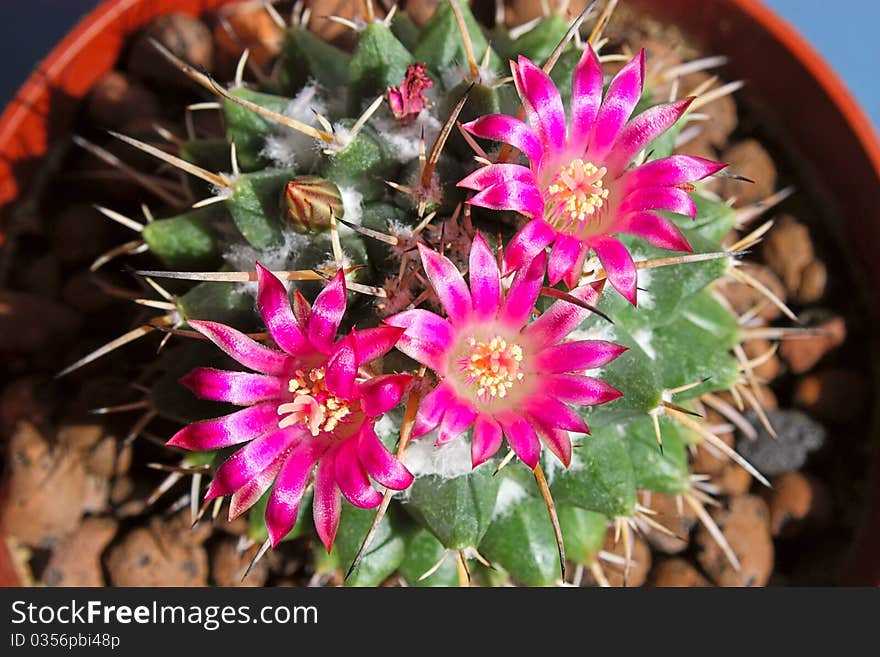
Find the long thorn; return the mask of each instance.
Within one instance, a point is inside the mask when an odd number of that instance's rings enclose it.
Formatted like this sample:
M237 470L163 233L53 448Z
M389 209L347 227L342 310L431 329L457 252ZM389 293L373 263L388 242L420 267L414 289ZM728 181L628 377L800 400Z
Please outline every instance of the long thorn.
M533 471L537 483L548 512L557 544L560 566L561 577L564 581L566 573L566 560L562 533L556 509L549 486L540 463L536 465Z

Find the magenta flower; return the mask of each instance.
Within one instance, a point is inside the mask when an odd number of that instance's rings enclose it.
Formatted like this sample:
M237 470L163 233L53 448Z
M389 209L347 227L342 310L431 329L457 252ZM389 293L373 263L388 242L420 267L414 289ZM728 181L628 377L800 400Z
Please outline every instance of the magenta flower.
M577 285L589 250L595 251L612 285L635 305L637 272L629 251L611 234L630 233L661 249L692 251L680 229L655 212L664 211L695 217L696 208L688 192L689 184L721 170L722 164L697 157L674 155L632 168L626 168L647 144L671 127L684 113L693 99L654 106L627 122L641 96L644 80L644 50L615 76L602 100L603 74L597 55L588 45L572 77L571 121L568 129L560 94L548 75L524 56L511 65L514 81L525 110L528 124L511 116L496 114L481 117L463 126L475 136L509 143L528 157L530 167L509 163L490 164L465 177L458 185L478 192L469 202L474 205L501 210L514 210L532 218L505 249L507 271L526 266L532 257L552 244L547 270L551 286L564 279L570 288Z
M346 307L346 285L341 271L321 292L310 309L300 294L293 309L283 283L258 263L258 306L270 336L280 349L264 346L227 325L205 321L189 321L191 326L244 366L257 373L197 368L180 380L198 396L246 407L227 416L189 424L174 435L167 444L198 451L214 450L247 443L218 468L205 500L230 495L230 517L238 517L272 487L265 518L272 545L277 545L295 525L299 505L315 466L313 512L318 535L328 550L332 547L341 515L341 493L351 504L364 508L377 507L383 496L371 484L370 477L390 489L403 490L414 480L411 474L382 444L374 432L374 420L398 404L412 376L403 374L371 375L365 366L390 351L404 331L390 326L355 331L336 341L336 334Z
M608 364L626 348L606 341L590 340L562 342L585 318L588 311L570 302L558 301L534 322L527 324L544 281L546 255L540 251L529 266L519 270L507 291L503 290L499 266L484 239L478 234L473 241L469 258L469 287L451 260L419 244L423 268L449 319L423 309L408 310L386 319L390 325L406 329L396 348L433 370L441 381L421 402L412 436L418 437L438 428L437 445L445 444L473 426L472 461L474 468L496 454L504 436L517 456L532 469L538 464L542 441L567 467L571 457L570 431L588 433L588 428L581 416L566 404L585 406L606 403L622 395L617 389L582 372ZM574 289L571 294L589 304L597 302L601 289L601 283Z

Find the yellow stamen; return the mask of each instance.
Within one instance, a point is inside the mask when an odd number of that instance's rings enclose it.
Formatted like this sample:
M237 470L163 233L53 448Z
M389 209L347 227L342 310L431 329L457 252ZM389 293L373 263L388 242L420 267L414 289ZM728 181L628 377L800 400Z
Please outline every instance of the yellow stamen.
M470 349L470 354L460 360L459 364L467 382L477 388L477 395L482 398L505 398L514 384L523 380L524 376L520 369L523 358L523 351L520 345L508 342L499 336L495 336L487 342L478 341L472 337L467 340L467 344Z
M610 190L603 186L603 179L607 172L605 167L598 168L590 162L585 162L581 159L575 159L567 166L561 169L547 188L548 201L547 205L550 210L550 222L559 230L570 232L576 231L589 221L595 219L607 202Z
M346 401L335 396L325 387L325 372L322 367L308 371L296 370L294 378L289 380L288 390L295 395L294 401L279 405L277 413L285 416L279 422L279 428L300 424L308 428L312 435L316 436L321 432L332 432L341 421L353 411Z

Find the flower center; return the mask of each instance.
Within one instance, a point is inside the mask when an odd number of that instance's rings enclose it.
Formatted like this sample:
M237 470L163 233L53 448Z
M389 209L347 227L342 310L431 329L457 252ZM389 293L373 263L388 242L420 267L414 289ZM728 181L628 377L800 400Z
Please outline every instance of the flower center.
M523 358L523 350L520 345L508 342L503 338L497 335L486 342L479 341L473 337L468 338L466 355L458 360L458 366L467 384L477 388L477 396L483 401L505 398L514 384L523 380L524 376L520 369Z
M582 234L589 225L600 221L609 195L609 189L603 187L603 179L608 170L604 167L598 168L592 163L579 158L574 160L567 166L558 171L546 189L547 205L549 212L547 220L558 230L572 234Z
M317 436L321 431L332 432L353 410L346 401L335 396L326 388L324 368L317 368L309 371L297 370L294 378L289 380L288 388L295 396L293 401L278 406L277 413L284 416L279 423L280 428L300 424L308 428L313 436Z

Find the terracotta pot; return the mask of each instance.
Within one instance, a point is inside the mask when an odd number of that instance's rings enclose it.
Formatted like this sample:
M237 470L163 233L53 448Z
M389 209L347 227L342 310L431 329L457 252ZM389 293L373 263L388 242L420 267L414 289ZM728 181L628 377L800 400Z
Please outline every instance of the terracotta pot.
M843 228L849 239L851 256L858 259L872 286L880 289L880 258L875 257L880 243L880 142L871 124L834 72L797 32L757 0L701 0L697 11L693 0L627 0L661 19L678 25L712 52L731 56L724 74L749 81L737 99L753 109L796 155L797 177L809 185L812 197L824 205L823 211ZM38 67L0 118L0 222L11 201L23 194L49 148L68 134L78 102L97 79L111 69L128 36L157 15L173 11L196 14L213 9L229 0L108 0L85 18ZM880 453L875 454L873 471L874 503L868 505L863 531L855 548L846 583L880 584ZM0 584L9 583L4 566L9 558L0 539Z

